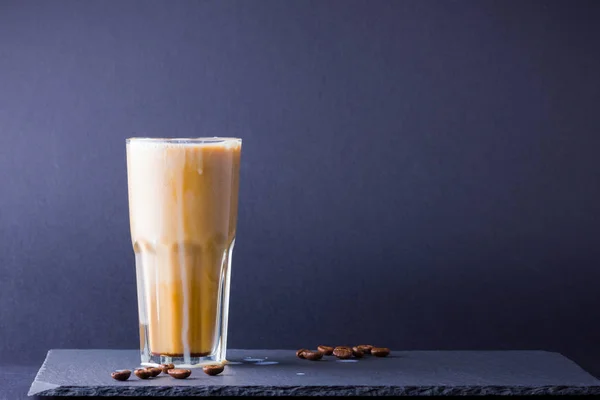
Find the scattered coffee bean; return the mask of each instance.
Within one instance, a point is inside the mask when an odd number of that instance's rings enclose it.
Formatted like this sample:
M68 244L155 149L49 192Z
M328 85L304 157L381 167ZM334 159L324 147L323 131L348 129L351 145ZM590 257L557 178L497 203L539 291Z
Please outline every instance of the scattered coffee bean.
M356 347L365 354L370 354L373 347L372 345L360 345Z
M219 374L224 371L224 365L220 365L216 364L218 365L207 365L203 366L203 370L207 375L214 376Z
M134 374L140 379L147 379L151 377L152 375L152 373L146 369L136 369L135 371L134 369Z
M303 353L309 350L302 348L304 349L300 349L296 352L296 356L299 358L304 359L304 357Z
M131 373L131 371L129 370L117 370L113 372L112 371L111 376L112 378L118 381L125 381L130 377Z
M191 370L187 369L179 369L173 368L175 369L170 369L168 370L168 374L172 377L178 379L184 379L188 378L191 374Z
M146 370L147 370L151 373L151 377L155 377L159 375L162 371L162 369L157 367L147 367Z
M335 356L338 358L343 359L349 359L352 357L353 353L351 349L345 346L339 346L334 349L333 354Z
M318 351L319 351L325 355L329 356L333 354L334 347L324 345L320 345L317 347Z
M389 348L385 348L373 347L371 350L371 354L377 357L385 357L390 354L390 350Z
M159 368L161 368L162 372L165 374L169 373L168 372L168 370L173 369L175 368L174 364L170 363L168 364L160 364Z
M302 359L319 360L325 355L333 355L341 359L349 359L353 356L356 358L362 358L366 354L371 354L377 357L385 357L390 354L390 348L376 347L369 345L358 345L353 347L347 346L337 346L334 348L330 346L323 345L319 345L316 352L304 348L296 351L296 356Z
M352 348L352 353L355 358L362 358L364 354L357 346L356 346Z
M305 350L303 353L304 358L308 360L315 361L321 360L323 356L323 353L319 351L317 351Z

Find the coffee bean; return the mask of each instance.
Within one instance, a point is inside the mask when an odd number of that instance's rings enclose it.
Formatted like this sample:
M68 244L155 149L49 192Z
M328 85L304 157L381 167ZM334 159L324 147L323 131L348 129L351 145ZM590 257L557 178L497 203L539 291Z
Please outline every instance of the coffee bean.
M170 363L168 364L160 364L159 368L161 368L162 372L165 374L169 373L168 372L168 370L173 369L175 368L174 364Z
M111 376L112 378L119 381L125 381L130 377L131 373L131 371L129 370L117 370L113 372L112 371Z
M187 369L179 369L173 368L175 369L170 369L168 370L168 374L172 377L178 379L183 379L188 378L191 374L191 370Z
M151 374L152 377L155 377L159 375L162 371L162 369L161 368L153 367L147 367L146 370L148 370Z
M350 359L352 356L352 351L350 348L343 346L339 346L334 349L333 354L335 356L338 358L343 359Z
M365 354L370 354L373 347L372 345L358 345L357 348Z
M333 354L334 347L324 345L320 345L317 347L318 351L319 351L325 355L329 356Z
M371 354L377 357L385 357L390 354L390 350L389 348L385 348L373 347L371 350Z
M303 353L304 358L308 360L315 361L321 360L323 356L323 353L319 351L317 351L305 350Z
M304 359L304 357L303 353L309 350L302 348L304 349L300 349L296 352L296 356L299 358Z
M352 354L353 354L355 358L362 358L364 354L359 348L355 346L355 347L352 348Z
M134 374L140 379L147 379L151 377L152 375L152 373L146 369L136 369L135 371L134 369Z
M202 369L207 375L214 376L219 374L224 371L224 366L222 365L204 365Z

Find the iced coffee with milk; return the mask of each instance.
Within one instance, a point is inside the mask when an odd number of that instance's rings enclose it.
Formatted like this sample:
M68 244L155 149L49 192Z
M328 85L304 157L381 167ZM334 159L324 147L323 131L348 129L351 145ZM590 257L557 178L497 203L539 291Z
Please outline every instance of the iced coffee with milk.
M226 356L229 289L232 255L236 236L241 138L211 138L181 139L130 138L126 142L129 204L131 236L135 256L140 335L141 358L143 366L167 363L189 367L224 361Z

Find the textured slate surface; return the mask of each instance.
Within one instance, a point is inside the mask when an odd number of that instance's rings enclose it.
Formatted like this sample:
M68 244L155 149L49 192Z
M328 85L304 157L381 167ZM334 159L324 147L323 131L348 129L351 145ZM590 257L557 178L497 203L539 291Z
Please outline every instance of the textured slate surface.
M333 357L326 357L321 361L313 362L296 358L294 350L230 350L228 360L233 361L219 377L209 377L196 368L188 380L176 380L164 375L143 382L133 375L127 382L116 382L109 377L112 370L125 368L132 369L139 366L138 350L50 350L29 391L29 395L131 396L253 395L353 395L366 394L389 395L419 395L442 394L453 395L478 394L600 394L600 381L560 354L542 351L397 351L387 358L370 357L351 362L341 362Z

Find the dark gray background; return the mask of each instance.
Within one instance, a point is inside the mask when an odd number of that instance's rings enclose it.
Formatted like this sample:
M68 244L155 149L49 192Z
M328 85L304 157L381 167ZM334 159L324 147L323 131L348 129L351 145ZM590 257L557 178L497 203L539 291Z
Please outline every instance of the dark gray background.
M39 362L49 348L136 348L138 339L134 265L129 232L125 154L126 136L239 136L244 139L238 232L232 279L230 346L237 348L296 348L321 344L370 342L398 349L544 349L558 351L578 361L600 356L599 285L600 227L600 110L599 3L591 1L267 1L4 1L0 3L0 353L4 361Z

